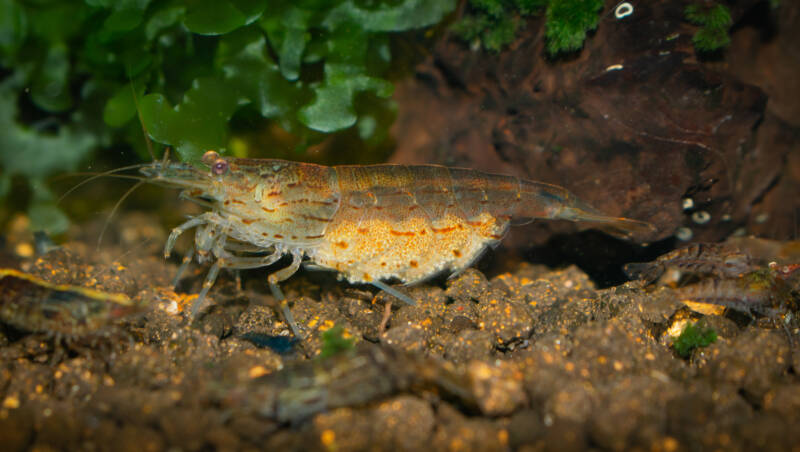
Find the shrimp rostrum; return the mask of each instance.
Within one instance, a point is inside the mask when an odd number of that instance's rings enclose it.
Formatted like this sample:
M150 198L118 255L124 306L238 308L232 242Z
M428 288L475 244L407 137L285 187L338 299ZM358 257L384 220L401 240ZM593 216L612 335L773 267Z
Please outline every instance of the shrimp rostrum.
M595 223L625 233L651 231L652 225L634 220L605 216L578 199L562 187L515 177L482 173L474 170L431 165L324 166L279 160L224 157L209 150L202 158L207 170L183 163L157 162L142 168L142 172L154 182L184 189L182 196L210 209L173 229L165 245L165 255L169 256L179 235L192 228L196 229L194 252L201 263L209 260L212 264L193 310L195 314L201 309L206 295L221 268L248 269L269 266L285 255L293 257L290 265L269 275L267 279L274 296L282 302L284 314L291 326L291 317L278 284L296 272L302 264L333 270L349 282L371 284L411 304L411 298L388 285L386 281L395 280L411 285L442 271L458 273L472 264L487 247L497 245L512 222L523 223L538 219L560 219ZM192 259L191 250L184 263Z

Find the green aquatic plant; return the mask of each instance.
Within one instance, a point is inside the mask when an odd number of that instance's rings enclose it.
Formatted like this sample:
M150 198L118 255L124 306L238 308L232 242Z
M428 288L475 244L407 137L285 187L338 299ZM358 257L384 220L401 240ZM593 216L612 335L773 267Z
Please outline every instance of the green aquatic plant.
M469 10L460 20L453 24L452 29L455 34L466 41L479 45L488 50L498 52L513 41L519 28L522 24L522 17L534 14L543 11L547 5L547 0L469 0L468 5Z
M305 146L320 141L325 135L355 126L363 140L383 140L393 115L392 84L385 78L391 61L390 34L436 24L455 7L455 0L393 0L389 1L321 0L230 0L222 1L88 0L80 5L68 0L23 4L1 0L4 11L0 42L3 66L25 71L34 104L45 112L61 112L80 107L91 97L104 108L85 109L87 119L99 119L112 128L130 127L136 116L136 94L145 126L155 140L175 147L181 158L194 161L207 149L227 149L231 116L246 107L301 138ZM78 92L71 88L84 79Z
M550 55L575 51L581 48L588 31L595 29L599 21L599 13L603 5L602 0L469 0L469 10L453 27L454 32L463 39L492 51L497 52L512 42L523 22L523 17L544 12L546 17L546 28L547 50Z
M716 332L711 328L706 326L700 322L695 323L687 323L682 331L671 345L678 355L685 358L691 355L692 351L697 348L705 347L715 342L717 338Z
M322 341L322 345L319 357L324 358L340 354L353 349L355 340L351 337L345 337L346 329L340 325L334 325L334 326L325 331L321 335Z
M455 0L89 0L58 0L34 1L0 0L0 68L4 74L1 126L5 132L0 153L0 189L9 187L11 174L29 178L36 187L49 174L73 170L79 161L88 159L90 148L124 142L135 147L143 158L149 158L144 148L139 117L153 140L173 147L184 161L198 160L206 149L228 152L234 142L230 131L236 120L273 124L285 134L294 137L295 149L304 149L337 132L350 130L366 146L379 146L387 137L395 112L389 75L392 62L391 38L398 33L435 25L455 8ZM34 161L43 154L49 163L45 169L20 169L22 159ZM237 147L239 156L268 156L248 146ZM34 190L34 198L48 198L46 190ZM26 106L22 115L16 109L17 104Z
M67 217L56 205L56 198L46 184L47 177L59 172L76 170L80 162L85 159L98 142L96 136L78 128L67 126L60 127L54 132L37 129L37 125L29 126L18 123L17 93L19 88L19 78L12 76L0 83L0 122L3 126L3 131L0 135L0 165L3 169L0 173L0 199L6 198L10 193L13 177L21 177L26 181L31 194L27 209L32 230L44 230L51 234L63 233L69 225ZM46 127L48 123L44 122L38 127Z
M603 0L550 0L546 15L547 20L546 25L547 48L549 53L554 55L558 53L575 51L581 48L588 32L596 28L600 19L599 13L603 6Z
M385 138L395 107L390 98L393 86L385 77L391 58L389 34L435 24L454 8L454 0L412 0L373 2L301 0L273 2L268 9L239 17L239 28L233 28L233 24L217 25L215 11L193 15L193 20L184 24L194 33L218 36L211 60L212 72L194 79L191 87L173 107L165 94L149 94L141 102L142 117L150 132L158 141L175 146L185 159L198 158L205 149L226 148L227 124L235 112L246 106L267 118L276 120L284 130L301 138L304 146L320 141L324 135L356 126L362 140L380 141ZM358 102L366 96L370 102Z
M691 4L685 10L685 15L687 20L692 23L701 27L695 34L692 39L695 47L699 52L710 52L718 50L730 44L729 30L732 24L732 21L729 10L725 5L719 4L713 4L710 6L698 4Z

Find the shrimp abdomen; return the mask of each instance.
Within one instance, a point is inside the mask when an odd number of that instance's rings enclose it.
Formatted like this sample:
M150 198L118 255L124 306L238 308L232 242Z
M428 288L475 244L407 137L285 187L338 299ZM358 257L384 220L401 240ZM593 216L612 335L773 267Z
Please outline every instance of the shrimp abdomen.
M373 166L335 166L341 197L339 210L327 231L324 242L311 251L312 259L323 265L339 270L352 282L365 282L394 277L408 283L416 282L446 268L458 270L467 266L489 243L500 239L509 221L494 218L480 201L484 198L483 186L488 184L479 172L429 165L423 166L377 165ZM475 190L466 190L464 180L472 182Z
M610 232L626 236L653 232L653 226L647 223L625 218L608 216L602 213L564 188L543 182L537 182L511 176L481 173L473 170L452 169L454 189L461 201L461 208L467 218L487 213L499 221L513 220L515 224L523 224L538 219L558 219L594 223Z

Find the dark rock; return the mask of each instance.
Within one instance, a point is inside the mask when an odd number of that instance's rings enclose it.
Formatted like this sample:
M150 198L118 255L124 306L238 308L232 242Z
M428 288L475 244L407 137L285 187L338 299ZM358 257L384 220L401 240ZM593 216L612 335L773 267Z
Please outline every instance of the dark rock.
M470 380L471 390L482 413L489 416L509 415L518 409L527 405L528 401L523 386L522 373L517 371L514 365L503 363L493 366L480 361L471 361L467 366L467 376Z
M428 347L429 340L430 336L424 327L412 324L405 324L396 326L388 330L382 338L382 342L391 347L395 347L408 352L424 352Z
M443 450L456 449L466 451L499 451L506 450L508 446L508 432L488 420L468 418L464 416L448 404L441 404L437 412L437 428L434 434L433 439L429 447L434 450Z
M218 421L215 423L213 418L215 413L207 410L199 416L196 410L184 408L172 408L163 411L161 416L159 426L163 434L166 441L174 447L180 447L186 450L193 451L199 450L203 447L207 431L219 425Z
M675 381L671 380L665 375L656 373L655 376L628 376L613 380L600 390L600 409L595 411L590 422L590 433L592 440L603 448L611 450L629 450L635 447L646 447L659 441L663 435L662 427L665 423L667 418L665 409L668 402L682 393L682 389Z
M636 6L635 14L620 21L607 15L579 55L547 65L541 60L544 44L540 20L530 25L509 50L496 55L480 54L451 40L439 43L432 58L417 67L418 80L400 85L397 96L401 107L396 129L397 136L415 137L399 143L394 162L433 162L507 173L564 186L606 213L649 221L659 229L658 235L639 238L650 240L667 237L680 227L689 227L699 240L721 239L735 230L735 225L749 219L755 185L770 179L777 166L759 165L744 173L738 171L751 154L766 162L784 159L790 149L782 147L754 146L755 129L763 117L768 100L763 90L793 92L793 88L771 88L747 58L739 56L737 71L751 73L749 85L723 66L698 62L690 39L696 28L685 20L683 6L665 0ZM698 225L680 205L684 197L694 198L696 210L710 213L710 222ZM546 224L525 234L527 241L543 242L547 236L564 228L562 223ZM774 86L788 87L798 74L795 63ZM762 48L757 36L750 32L751 54ZM734 13L741 16L754 1L737 4ZM780 45L786 49L794 47L784 37Z
M458 364L468 362L474 360L479 360L483 361L488 360L496 344L494 336L489 331L480 331L471 329L467 329L455 334L446 336L442 347L445 351L444 358L451 362Z
M166 445L163 439L155 430L145 427L132 426L128 425L121 428L119 435L115 440L115 444L116 450L123 452L134 452L138 451L147 452L158 452L165 449Z
M6 413L6 417L0 418L0 435L3 439L4 448L11 452L28 450L29 446L34 434L33 429L32 414L26 409L16 409Z
M785 333L779 330L763 330L749 329L731 341L729 345L721 344L719 354L709 360L708 364L703 369L703 374L720 384L727 384L732 385L740 390L757 404L761 405L762 399L769 389L781 380L791 364L789 346L787 342Z
M448 280L448 287L444 294L453 300L479 300L487 292L489 284L485 276L475 269L469 268L455 278Z
M506 346L514 342L519 342L530 337L533 331L533 319L526 306L507 301L495 291L491 291L477 306L479 317L479 327L483 330L490 332L495 338L499 345Z
M545 428L541 415L536 410L522 410L512 415L509 421L508 429L509 433L509 441L512 448L516 449L525 444L532 444L544 434Z
M435 428L435 414L429 403L415 397L407 396L399 396L382 403L371 412L373 435L370 447L386 450L415 451L422 450L428 447L432 438Z

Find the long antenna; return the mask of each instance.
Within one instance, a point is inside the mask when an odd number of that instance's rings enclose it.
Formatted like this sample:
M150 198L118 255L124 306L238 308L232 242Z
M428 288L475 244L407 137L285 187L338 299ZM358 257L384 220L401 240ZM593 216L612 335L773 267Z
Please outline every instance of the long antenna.
M130 67L128 67L129 81L133 100L136 108L137 114L144 136L148 152L151 157L151 162L155 162L156 160L149 134L143 120L134 82L130 77ZM123 195L114 206L109 214L98 238L97 245L97 250L99 251L101 243L107 229L110 224L111 220L122 203L129 196L139 187L147 181L145 179L141 179L123 194ZM143 166L145 165L133 165L125 169L130 169ZM100 176L96 176L88 180L94 179Z
M117 202L108 216L104 225L98 238L97 245L97 249L99 252L102 240L109 225L111 220L122 203L126 198L132 194L135 190L146 182L146 180L140 180L124 193L122 197Z
M57 200L56 204L58 204L62 201L69 195L79 188L90 182L103 177L113 177L127 179L142 180L145 178L131 175L121 175L115 173L140 168L150 164L136 164L128 166L117 168L103 172L98 173L94 172L86 172L72 173L66 176L83 176L88 175L92 176L75 185L68 190Z

